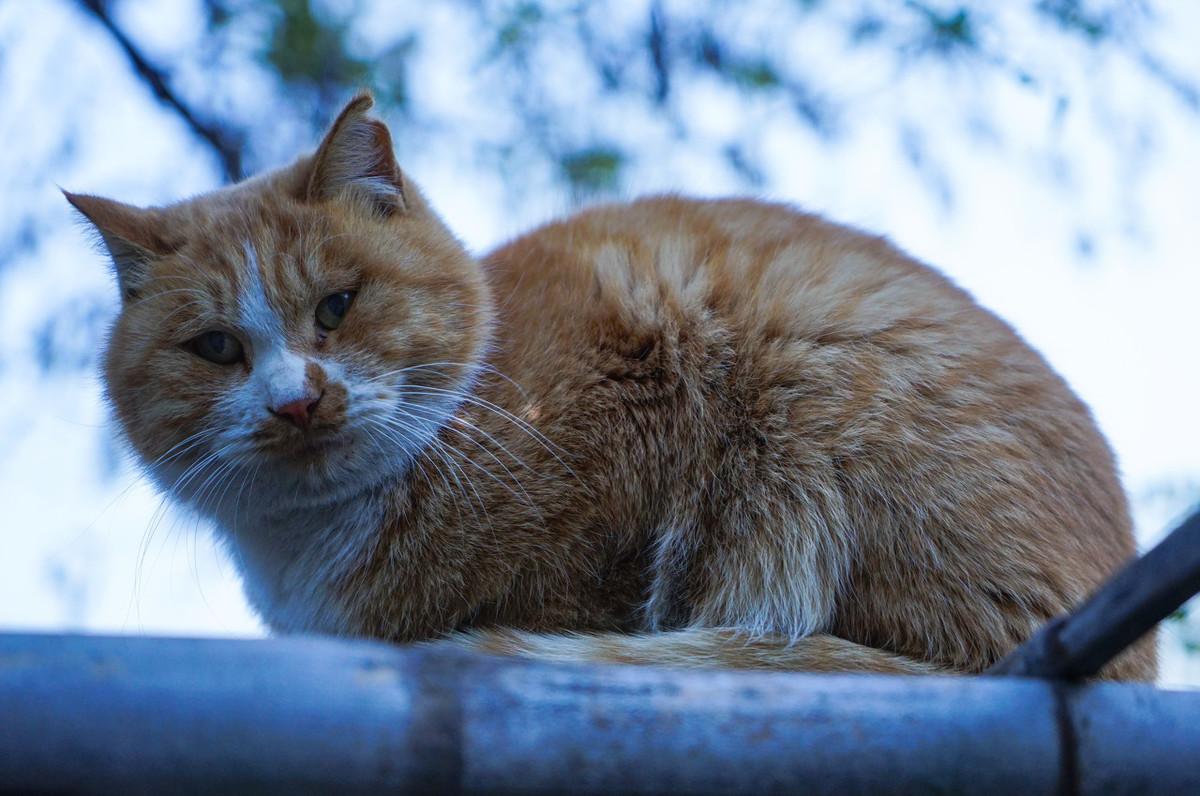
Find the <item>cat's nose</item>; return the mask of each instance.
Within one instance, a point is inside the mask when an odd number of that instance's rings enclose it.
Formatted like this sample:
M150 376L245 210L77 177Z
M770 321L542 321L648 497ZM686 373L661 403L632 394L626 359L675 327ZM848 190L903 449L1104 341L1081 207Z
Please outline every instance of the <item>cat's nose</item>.
M268 407L272 414L291 423L301 429L307 429L310 423L312 415L321 399L321 395L313 396L309 395L276 407Z

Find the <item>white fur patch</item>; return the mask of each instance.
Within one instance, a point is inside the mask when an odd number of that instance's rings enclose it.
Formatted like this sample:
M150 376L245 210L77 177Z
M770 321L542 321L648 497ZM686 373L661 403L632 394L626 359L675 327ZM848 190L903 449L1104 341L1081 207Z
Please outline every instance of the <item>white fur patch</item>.
M311 395L311 389L307 383L307 360L289 350L282 341L278 341L257 359L251 378L266 407L276 408Z
M268 301L262 279L261 267L254 246L247 240L243 245L246 258L246 278L238 302L240 324L248 339L254 357L249 388L263 407L275 408L303 398L310 394L307 384L307 360L291 351L287 345L283 320Z
M268 303L262 279L261 268L255 249L250 241L245 241L242 246L246 259L245 273L246 277L238 302L240 322L244 331L250 338L251 343L255 345L269 341L281 341L284 336L284 326L281 318Z

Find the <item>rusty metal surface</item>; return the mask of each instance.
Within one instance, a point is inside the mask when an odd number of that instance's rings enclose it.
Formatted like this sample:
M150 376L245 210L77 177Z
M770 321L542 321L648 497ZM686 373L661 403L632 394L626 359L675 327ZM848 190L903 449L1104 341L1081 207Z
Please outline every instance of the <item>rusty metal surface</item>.
M143 793L463 792L468 793L1155 793L1200 792L1200 693L1166 692L1135 685L1066 686L1015 678L916 678L674 671L636 667L572 667L325 639L219 640L0 635L0 791Z

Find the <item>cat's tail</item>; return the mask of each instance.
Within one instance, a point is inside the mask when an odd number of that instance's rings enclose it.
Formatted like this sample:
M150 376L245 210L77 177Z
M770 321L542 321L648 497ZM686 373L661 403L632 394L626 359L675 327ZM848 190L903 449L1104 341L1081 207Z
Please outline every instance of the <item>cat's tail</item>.
M900 674L932 674L953 672L935 665L824 634L794 639L755 635L737 629L701 627L662 632L633 634L597 633L542 634L501 628L456 633L444 642L488 654L527 657L546 661L638 664L688 668L759 669L816 672L866 672Z

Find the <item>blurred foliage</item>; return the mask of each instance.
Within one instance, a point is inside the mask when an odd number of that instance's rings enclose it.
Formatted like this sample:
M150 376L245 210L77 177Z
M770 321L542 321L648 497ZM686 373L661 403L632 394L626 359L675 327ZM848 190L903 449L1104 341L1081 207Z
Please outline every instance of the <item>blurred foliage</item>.
M94 369L98 363L97 331L109 320L111 312L109 295L89 295L85 296L70 296L34 329L34 352L37 363L43 371Z
M495 106L499 136L479 135L476 154L512 174L541 169L562 179L575 197L619 191L636 142L625 139L603 106L642 107L687 138L692 128L678 98L681 86L712 78L753 101L755 95L783 101L782 106L821 139L833 141L872 111L868 103L840 94L835 62L826 69L803 68L787 36L816 21L822 33L835 29L847 50L873 50L892 59L897 72L931 65L947 71L977 69L1000 71L1019 84L1053 94L1055 79L1006 53L999 16L1019 16L1062 43L1124 49L1151 75L1192 108L1200 107L1196 86L1142 45L1142 31L1153 15L1147 3L1130 1L1039 0L1021 4L799 0L738 4L714 0L669 3L658 0L618 4L539 0L440 0L421 7L453 15L459 25L479 36L481 57L475 65L479 91ZM414 16L408 29L381 36L361 23L399 6L353 0L203 0L205 28L197 69L212 75L255 66L275 85L278 102L260 118L223 97L218 80L186 99L202 118L218 118L230 141L248 142L242 155L250 170L285 157L285 150L310 135L356 87L369 86L391 114L404 115L420 131L439 133L454 121L410 86L409 62L416 54L441 48ZM761 182L763 170L747 141L729 139L717 146L730 168L752 186ZM915 168L937 171L911 123L897 130L901 147ZM290 118L301 123L296 135L281 137L271 130ZM948 201L951 193L944 179L928 180L935 193ZM120 1L100 3L116 15ZM160 64L166 74L187 64ZM1052 99L1065 108L1072 98L1060 95Z
M621 151L613 147L599 146L565 154L561 158L563 175L575 191L587 193L611 191L617 186L619 175L624 163L624 157Z
M371 66L364 60L349 53L346 45L347 25L339 19L315 13L310 0L276 0L272 34L263 55L267 63L274 68L285 83L310 83L323 88L358 84L367 79ZM228 13L228 9L223 9L215 15L227 24L237 18Z

